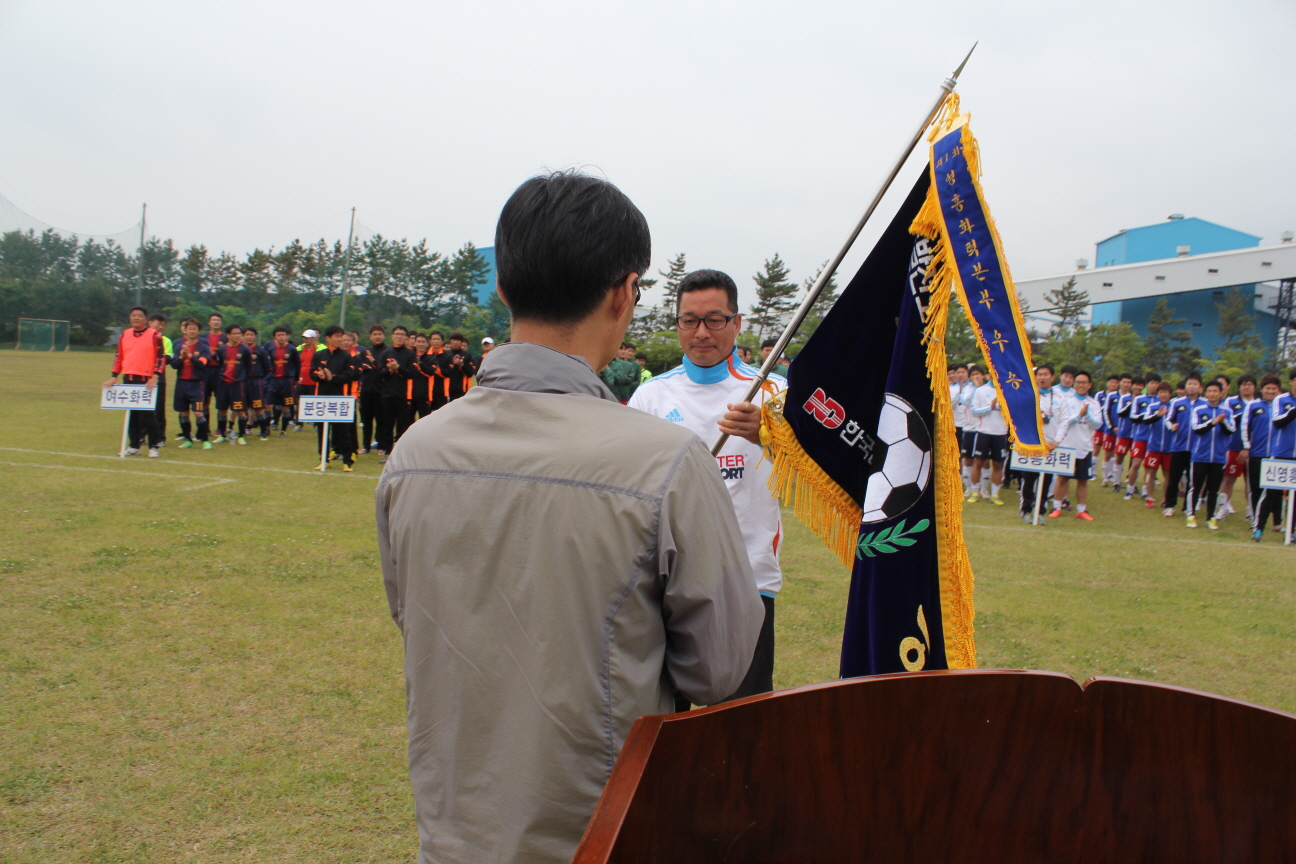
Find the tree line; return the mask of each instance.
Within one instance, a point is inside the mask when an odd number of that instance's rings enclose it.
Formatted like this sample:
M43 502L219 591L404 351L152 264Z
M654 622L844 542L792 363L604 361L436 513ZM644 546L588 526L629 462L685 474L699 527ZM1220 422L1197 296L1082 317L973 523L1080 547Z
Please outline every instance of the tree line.
M461 330L472 339L490 335L498 341L508 338L509 318L506 307L494 296L478 304L476 286L489 274L489 261L470 243L448 256L428 249L425 241L416 244L377 236L353 245L348 269L345 245L321 240L306 245L296 239L279 251L256 249L241 258L225 251L216 255L198 243L181 252L171 241L151 237L140 250L132 252L111 241L98 244L48 230L42 233L13 231L0 236L0 341L13 341L19 317L69 320L70 343L85 346L103 345L113 326L120 326L138 294L140 305L168 314L172 331L180 318L190 315L203 319L219 311L228 323L253 326L266 333L279 324L291 327L294 334L340 322L344 280L348 286L346 326L360 330L372 323Z

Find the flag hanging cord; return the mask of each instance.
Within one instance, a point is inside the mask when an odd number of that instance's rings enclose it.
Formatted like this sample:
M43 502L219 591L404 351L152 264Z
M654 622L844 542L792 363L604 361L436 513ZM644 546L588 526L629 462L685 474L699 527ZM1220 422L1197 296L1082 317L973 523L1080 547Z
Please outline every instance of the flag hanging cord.
M809 311L836 271L920 140L955 88L958 78L978 43L974 43L968 54L950 77L944 80L935 103L891 169L870 203L837 253L823 269L749 386L742 401L751 402L774 368L786 347L805 319ZM718 454L730 436L722 433L711 449L713 456Z

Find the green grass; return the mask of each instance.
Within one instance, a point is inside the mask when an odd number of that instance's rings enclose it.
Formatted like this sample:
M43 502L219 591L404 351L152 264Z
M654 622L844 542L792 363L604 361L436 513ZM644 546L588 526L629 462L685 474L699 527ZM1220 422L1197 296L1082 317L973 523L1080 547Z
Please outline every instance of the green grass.
M0 517L0 862L413 861L416 839L404 762L405 734L399 636L388 616L375 555L371 500L380 466L363 456L354 475L312 473L314 438L309 432L207 452L166 448L161 459L114 459L122 415L97 409L97 389L110 359L90 352L50 356L0 351L0 473L6 489ZM1092 525L1069 520L1037 530L1022 525L1012 508L968 507L968 542L976 575L980 664L1058 670L1077 676L1116 674L1192 687L1296 711L1296 550L1248 543L1236 517L1218 533L1195 530L1097 491ZM790 516L783 556L787 579L778 607L778 687L834 678L849 574Z

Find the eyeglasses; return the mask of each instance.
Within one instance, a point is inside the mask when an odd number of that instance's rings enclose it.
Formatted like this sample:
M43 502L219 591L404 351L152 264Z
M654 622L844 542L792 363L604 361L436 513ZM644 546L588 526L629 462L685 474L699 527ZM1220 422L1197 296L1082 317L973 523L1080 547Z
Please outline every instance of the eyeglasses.
M737 317L738 313L728 315L709 315L704 318L691 315L678 316L675 320L676 329L683 331L692 331L697 329L700 323L704 322L707 329L715 331L722 330Z

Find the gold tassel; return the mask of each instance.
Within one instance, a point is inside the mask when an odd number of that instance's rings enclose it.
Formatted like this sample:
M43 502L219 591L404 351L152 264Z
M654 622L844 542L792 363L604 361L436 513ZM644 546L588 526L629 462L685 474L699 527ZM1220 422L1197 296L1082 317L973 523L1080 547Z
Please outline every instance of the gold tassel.
M762 441L768 440L767 446L772 463L769 487L785 506L792 506L795 515L849 568L853 565L862 511L855 501L806 454L783 415L785 390L766 401L762 408Z
M974 626L975 612L973 599L974 579L963 534L961 460L946 372L947 360L944 342L952 293L947 268L941 266L933 275L924 335L928 377L932 383L935 432L933 446L933 478L935 497L935 527L938 557L941 612L947 666L951 669L977 668Z

